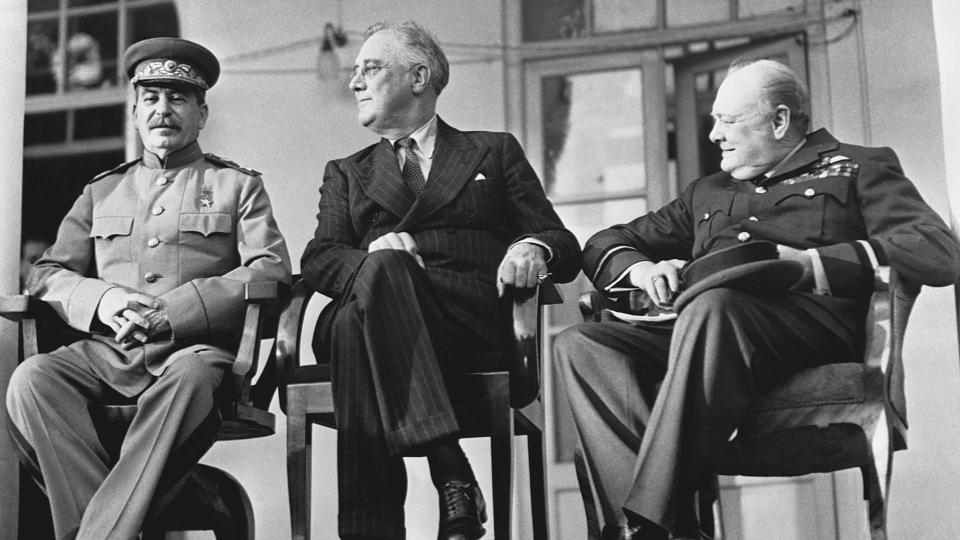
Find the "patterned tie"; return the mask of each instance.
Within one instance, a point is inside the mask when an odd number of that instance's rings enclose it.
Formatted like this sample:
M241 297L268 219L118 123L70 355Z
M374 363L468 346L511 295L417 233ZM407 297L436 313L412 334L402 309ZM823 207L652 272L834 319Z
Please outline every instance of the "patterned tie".
M422 192L425 184L425 180L416 154L413 149L414 141L408 137L396 141L396 147L402 153L404 160L404 164L402 170L402 176L407 186L418 198Z

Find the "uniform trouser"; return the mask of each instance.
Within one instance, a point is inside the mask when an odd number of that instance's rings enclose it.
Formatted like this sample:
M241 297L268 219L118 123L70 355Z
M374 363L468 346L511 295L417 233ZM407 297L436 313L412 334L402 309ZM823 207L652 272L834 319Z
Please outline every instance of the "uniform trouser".
M587 464L580 477L588 518L597 514L597 505L606 526L626 525L626 511L681 535L697 534L693 498L698 486L712 477L712 460L737 428L752 398L787 375L804 368L828 363L851 361L862 342L862 317L856 317L858 303L796 294L758 296L729 289L713 289L693 299L672 325L632 326L621 322L585 323L566 330L556 339L555 357L578 432L579 449Z
M454 361L443 360L458 352L491 350L490 346L468 329L457 324L445 314L424 272L407 253L395 250L383 250L370 253L359 268L331 324L329 349L333 363L333 375L338 441L339 534L401 539L405 535L403 506L406 492L406 476L402 456L419 454L433 443L456 436L458 427L442 374Z
M211 436L195 437L195 431L209 432L209 419L214 406L214 394L232 361L223 351L212 349L185 356L174 363L136 398L137 411L122 443L116 463L112 463L99 438L88 408L118 394L105 386L90 368L84 353L91 351L90 342L81 342L49 353L33 356L16 368L10 382L6 402L15 444L27 464L37 466L50 502L55 534L57 539L128 540L136 538L157 496L161 495L157 490L171 454L192 456L195 461L214 442ZM171 487L176 483L164 476L162 486ZM189 468L180 466L178 470L185 474Z

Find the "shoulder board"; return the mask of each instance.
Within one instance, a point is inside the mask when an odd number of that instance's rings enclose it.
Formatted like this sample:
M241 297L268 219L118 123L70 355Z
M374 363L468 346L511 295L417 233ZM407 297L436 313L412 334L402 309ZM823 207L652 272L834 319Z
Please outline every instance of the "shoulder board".
M234 162L211 153L207 153L203 156L208 160L219 165L240 171L252 176L262 176L261 172L251 169L245 168Z
M87 183L93 183L112 174L118 173L122 173L135 164L139 162L142 158L137 158L137 159L124 163L110 170L100 173L93 178Z

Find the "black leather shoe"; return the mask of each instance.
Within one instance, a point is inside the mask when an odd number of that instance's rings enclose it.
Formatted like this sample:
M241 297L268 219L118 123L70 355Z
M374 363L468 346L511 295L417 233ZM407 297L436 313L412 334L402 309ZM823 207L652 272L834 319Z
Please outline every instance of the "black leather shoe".
M482 537L486 532L482 525L487 519L486 504L477 482L465 482L451 481L442 485L439 490L440 516L438 534L438 540L476 540Z

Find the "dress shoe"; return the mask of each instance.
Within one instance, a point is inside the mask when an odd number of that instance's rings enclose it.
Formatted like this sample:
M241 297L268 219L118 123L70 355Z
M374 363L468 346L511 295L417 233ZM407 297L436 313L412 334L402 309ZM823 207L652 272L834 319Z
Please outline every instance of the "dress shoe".
M482 537L486 532L482 525L487 519L486 504L477 482L469 482L451 481L444 484L439 488L440 516L438 534L438 540L476 540Z

